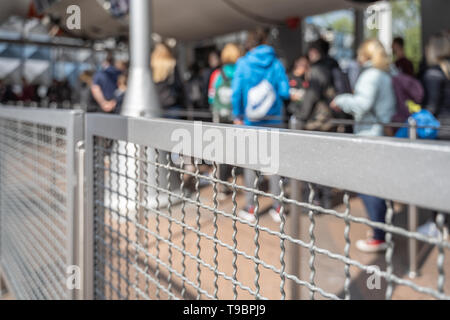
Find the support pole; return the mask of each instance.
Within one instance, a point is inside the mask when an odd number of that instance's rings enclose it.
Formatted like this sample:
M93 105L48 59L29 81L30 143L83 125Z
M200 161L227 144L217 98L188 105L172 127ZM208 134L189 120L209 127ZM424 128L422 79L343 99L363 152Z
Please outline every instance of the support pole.
M289 242L287 248L288 266L288 273L301 279L300 264L300 247L296 244ZM301 208L294 204L291 207L288 222L288 235L295 239L300 239L300 224ZM302 201L302 182L291 178L291 198L298 201ZM301 300L301 289L299 285L292 280L289 290L290 294L289 300ZM292 117L289 124L289 129L297 130L301 129L301 123L294 117Z
M379 12L379 28L378 37L380 41L384 46L388 54L392 54L392 41L393 37L392 30L392 10L391 5L389 1L382 1L377 4Z
M121 114L124 116L135 117L157 118L162 116L162 110L154 83L150 66L151 59L152 11L153 0L130 0L130 29L129 33L130 41L130 71L128 85ZM158 202L161 207L167 206L169 199L166 195L160 197L157 202L155 190L142 184L139 180L147 165L142 159L155 160L155 151L149 149L146 155L142 147L121 141L117 141L115 150L119 153L111 156L111 166L118 169L120 176L113 176L117 181L119 192L113 192L108 206L121 214L115 215L120 223L125 222L129 219L135 219L142 222L144 218L143 202L145 201L149 207L156 208ZM158 187L166 187L168 183L167 178L168 174L167 170L160 168L160 178ZM180 181L173 173L171 177L171 191L178 192ZM153 167L147 169L150 173L148 177L148 185L157 186ZM134 204L123 197L118 197L119 193L126 194L128 198L135 199L139 203L137 212ZM158 162L164 163L166 153L161 152ZM144 201L144 194L148 197ZM128 213L127 219L123 217ZM136 161L137 156L140 160Z
M417 262L418 251L417 240L412 238L408 239L409 263L409 277L412 279L416 278L418 274ZM408 228L410 232L416 232L418 225L418 208L413 205L408 205ZM408 119L409 125L409 138L412 142L417 140L417 125L416 121L412 118Z
M136 117L158 117L161 113L161 108L151 73L150 64L152 27L152 0L130 0L130 71L128 87L122 110L122 115Z
M354 34L354 44L353 42L354 57L358 56L357 55L358 49L359 47L362 43L364 39L364 27L365 29L364 23L365 19L364 18L364 9L359 8L355 8L354 11L354 27L355 25Z

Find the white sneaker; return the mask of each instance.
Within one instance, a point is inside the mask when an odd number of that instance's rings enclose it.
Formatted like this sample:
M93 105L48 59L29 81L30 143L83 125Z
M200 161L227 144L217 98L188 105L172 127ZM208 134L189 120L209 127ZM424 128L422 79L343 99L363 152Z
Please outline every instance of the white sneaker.
M429 221L423 225L418 227L417 232L427 237L432 238L441 238L441 233L437 226L435 222L431 221Z
M239 217L247 221L248 222L253 224L256 223L256 218L253 210L251 209L248 210L250 211L242 210L239 213Z
M271 217L275 223L281 223L281 220L280 209L276 209L272 208L269 212L269 213Z
M356 247L361 251L367 253L376 253L381 252L387 250L388 246L388 244L384 241L372 239L367 239L365 240L358 240L356 243Z
M217 196L217 199L220 201L225 201L230 198L232 197L228 194L224 192L219 192Z

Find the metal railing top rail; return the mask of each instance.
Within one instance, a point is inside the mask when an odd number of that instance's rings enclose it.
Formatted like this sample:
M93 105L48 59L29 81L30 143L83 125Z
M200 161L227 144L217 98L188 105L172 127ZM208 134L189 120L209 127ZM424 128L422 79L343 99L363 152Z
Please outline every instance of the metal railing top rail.
M348 119L332 119L331 122L335 125L347 125L352 126L356 124L367 125L376 125L374 124L385 126L383 127L398 128L410 128L412 124L408 123L392 122L388 123L376 122L358 122L354 120ZM438 126L440 127L430 125L426 126L427 125L413 125L417 128L426 128L450 131L450 126L442 125Z
M420 141L414 142L402 139L361 137L352 135L285 130L267 130L267 141L278 141L280 157L278 175L286 177L406 203L446 212L450 212L450 198L444 190L450 190L450 171L447 167L450 163L450 144L445 142ZM86 114L87 140L95 136L125 141L171 152L180 141L172 139L171 134L178 129L183 129L194 137L197 123L189 121L135 118L97 114ZM215 162L257 170L262 170L261 165L238 163L232 160L219 158L214 155L206 155L196 147L184 151L182 155L195 157L207 161ZM228 130L233 130L234 134L240 136L247 136L262 128L234 126L218 124L202 123L203 131L214 129L226 138Z
M191 119L213 120L213 114L211 111L203 110L172 110L168 109L163 111L162 118L172 118L177 117ZM334 118L329 121L335 126L354 126L355 124L370 125L378 124L388 128L410 128L411 124L404 122L391 122L387 123L377 122L362 122L350 119L344 119ZM81 105L71 105L69 100L62 103L48 102L44 105L45 109L60 111L65 110L73 110L81 113ZM12 108L20 107L21 108L42 110L43 106L37 102L26 103L22 101L18 101L14 102L12 101L6 104ZM423 129L428 128L433 129L437 129L441 131L450 132L450 126L441 124L439 127L434 126L414 125L418 129ZM263 118L265 120L280 120L287 122L291 119L287 116L275 116Z
M350 119L344 119L334 118L330 119L330 123L336 126L342 125L347 126L354 126L355 124L370 125L374 125L376 124L391 128L407 128L411 127L411 124L404 122L391 122L387 123L377 122L362 122ZM214 114L210 111L188 110L172 110L168 109L163 112L163 117L184 117L190 119L196 118L201 119L212 119ZM443 131L450 131L450 126L446 125L440 125L439 127L433 126L415 125L416 128L426 128L437 129ZM263 119L266 120L279 120L287 122L291 119L287 116L270 116Z
M83 112L80 110L66 110L50 109L30 108L32 107L23 108L15 106L10 106L0 105L0 117L14 120L30 122L34 123L38 123L42 125L55 126L63 126L68 127L72 121L73 117L77 115L82 116Z

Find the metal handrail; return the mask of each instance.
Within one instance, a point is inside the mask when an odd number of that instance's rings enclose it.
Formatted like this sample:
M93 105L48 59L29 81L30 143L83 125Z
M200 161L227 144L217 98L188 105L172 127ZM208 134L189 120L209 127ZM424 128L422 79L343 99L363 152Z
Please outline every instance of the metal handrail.
M291 299L299 298L299 284L305 285L300 276L298 244L307 248L308 244L300 242L299 220L302 212L302 181L320 185L365 194L409 204L409 230L391 225L392 209L386 224L376 223L351 216L346 223L360 221L365 225L379 228L406 237L409 243L410 275L414 277L417 270L417 241L425 241L417 232L417 206L448 212L450 208L450 200L443 191L450 186L450 173L446 169L450 160L450 144L431 141L413 141L416 131L412 122L410 139L392 139L384 137L363 137L333 133L322 133L294 130L285 130L196 122L180 120L133 118L100 114L87 114L86 122L88 190L87 199L90 220L89 229L93 230L95 210L106 210L111 207L111 201L104 203L94 202L94 186L108 193L107 200L113 196L124 197L129 201L134 201L136 194L121 190L117 182L117 189L99 182L102 178L94 178L95 171L100 176L105 168L102 164L96 164L105 152L115 159L115 174L123 178L136 173L131 179L134 183L163 194L167 193L172 197L215 213L215 217L221 216L242 221L223 211L194 199L190 199L170 190L153 177L150 183L141 177L142 168L133 167L133 162L171 172L188 174L197 179L203 179L277 200L281 195L261 191L227 182L214 177L192 173L171 164L161 163L154 154L145 156L138 149L171 153L180 142L172 140L171 133L180 130L192 138L191 143L199 143L207 129L226 138L231 131L237 137L244 137L263 131L270 143L275 140L278 144L281 157L278 175L289 178L291 185L289 197L285 204L291 206L287 233L272 231L256 224L256 232L263 230L287 240L287 247L282 247L282 252L289 252L286 273L279 272L284 278L295 279L291 289ZM248 255L217 238L208 235L160 210L151 209L147 202L140 199L137 203L142 203L145 208L195 234L200 238L205 237L214 242L215 246L222 246L231 250L235 256L241 255L277 273L277 269L259 258ZM242 163L234 159L224 159L214 154L205 154L196 147L182 151L183 156L192 157L214 163L214 167L222 163L235 167L262 171L264 167L256 164ZM315 247L310 247L311 254L321 253L366 270L367 266L347 257L350 240L347 235L346 257ZM209 297L213 297L199 285L189 280L156 256L150 255L151 259ZM146 229L142 232L147 232L173 249L195 259L189 252L173 243L156 232ZM330 214L345 220L345 215L311 205L310 210ZM417 290L423 290L412 281L395 278L395 283L402 283ZM117 147L108 151L101 146L102 142L116 141ZM219 270L201 259L197 255L197 262L213 270ZM86 284L94 291L92 271ZM92 269L94 258L91 253L86 265ZM159 289L163 290L171 297L175 297L170 291L166 291L159 283L155 283ZM227 277L233 284L242 285L236 278ZM322 290L313 285L312 289L324 294ZM124 141L132 150L120 146ZM249 290L250 294L258 296L258 291ZM216 218L213 225L218 229ZM120 169L118 163L122 163L124 168ZM100 221L101 226L109 223ZM130 190L138 190L133 185ZM169 212L174 208L169 204ZM394 275L383 275L390 278ZM391 258L387 263L392 264ZM166 175L157 173L161 177ZM93 248L86 251L93 252Z
M208 110L197 110L193 109L179 110L173 110L167 109L162 111L162 118L173 118L175 117L184 118L188 120L200 119L204 120L208 119L212 121L214 116L212 111ZM407 122L402 123L400 122L389 122L389 123L365 121L358 121L351 119L344 119L334 118L330 119L330 123L335 126L353 126L357 124L362 125L380 125L387 128L410 128L410 124ZM19 107L48 108L52 110L59 109L57 103L52 103L41 106L37 103L33 102L26 104L22 101L17 101L16 103ZM434 126L414 125L418 129L436 129L441 131L450 132L450 125L441 125L438 127ZM261 119L262 120L280 120L285 123L288 123L291 119L287 116L269 116ZM72 106L68 108L65 106L60 109L70 109L74 107ZM11 101L8 105L15 105ZM67 103L70 105L68 100Z
M214 129L225 137L228 129L245 137L259 130L267 130L268 141L279 141L279 153L283 155L278 174L286 177L346 190L358 192L406 203L412 203L416 205L444 211L448 211L450 207L450 198L439 191L450 188L450 173L447 166L450 161L450 144L444 142L426 141L413 142L406 140L381 137L362 137L343 134L285 130L269 130L263 128L162 119L131 118L100 114L87 114L87 136L97 136L120 140L125 139L129 142L171 152L179 142L171 140L171 136L166 133L184 129L193 136L197 126L201 124L204 130ZM198 152L195 147L184 155L206 160L256 170L264 169L259 165L244 164L228 159L220 159L213 155L206 156ZM384 172L385 180L380 180L380 172ZM331 160L324 163L323 159ZM421 175L414 175L418 171Z
M359 121L348 119L342 119L334 118L330 120L331 124L336 126L343 125L354 126L355 124L370 125L381 125L385 127L394 128L410 128L410 124L406 122L405 123L397 122L384 123L380 122L375 122ZM202 119L212 119L214 114L210 111L184 110L166 110L162 113L164 117L183 117L191 120L195 118ZM437 129L443 131L450 131L450 126L446 125L441 125L438 127L434 126L414 125L418 129L426 129L424 128ZM260 119L263 120L281 120L284 122L289 122L290 118L285 116L280 117L276 116L270 117L271 116Z
M336 125L345 125L354 126L355 124L368 125L380 125L385 127L394 128L410 128L411 126L410 122L406 123L394 122L386 123L378 122L358 121L347 119L332 119L331 122ZM417 125L418 124L414 125L417 129L427 128L432 129L445 130L449 130L450 132L450 126L446 125L440 125L439 127L435 126Z

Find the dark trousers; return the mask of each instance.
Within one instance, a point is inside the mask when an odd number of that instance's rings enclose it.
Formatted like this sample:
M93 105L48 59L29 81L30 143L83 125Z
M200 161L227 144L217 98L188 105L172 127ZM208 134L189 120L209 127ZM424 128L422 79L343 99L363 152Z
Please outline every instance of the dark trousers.
M218 178L222 181L228 181L228 180L232 175L232 168L234 167L224 164L219 164L218 167ZM226 117L221 117L218 111L214 110L213 111L213 123L224 124L233 124L233 122L230 118ZM224 192L231 191L229 188L221 184L220 184L219 188L219 192Z
M365 206L370 220L376 222L385 223L385 220L387 208L385 200L376 197L364 195L359 195L363 202ZM374 240L380 240L385 241L385 231L375 228L374 229Z

